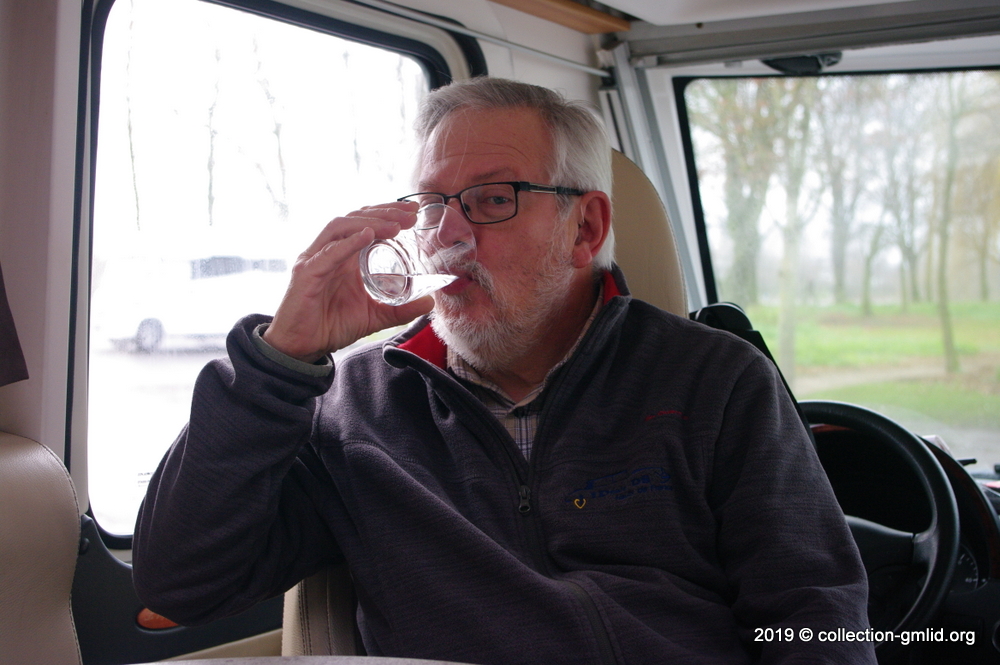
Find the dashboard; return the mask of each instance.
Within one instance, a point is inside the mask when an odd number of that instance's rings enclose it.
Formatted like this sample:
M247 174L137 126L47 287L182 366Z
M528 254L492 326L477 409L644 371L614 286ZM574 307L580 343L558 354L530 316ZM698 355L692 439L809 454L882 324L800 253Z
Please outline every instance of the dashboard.
M850 427L822 425L812 427L819 455L839 501L850 522L855 518L913 536L913 560L904 564L895 562L885 565L858 540L869 577L869 615L873 629L891 631L901 625L921 593L929 571L916 553L922 535L934 530L937 519L927 485L909 460L882 437ZM940 466L953 494L959 523L957 553L952 561L942 600L936 603L929 622L904 636L907 645L896 644L892 649L877 647L880 663L1000 663L1000 493L988 486L986 479L973 478L957 459L930 441L920 439Z

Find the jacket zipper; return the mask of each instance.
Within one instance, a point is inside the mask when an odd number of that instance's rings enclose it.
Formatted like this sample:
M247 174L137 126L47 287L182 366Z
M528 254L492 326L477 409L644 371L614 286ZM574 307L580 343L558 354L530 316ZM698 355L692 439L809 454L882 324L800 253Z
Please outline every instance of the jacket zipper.
M558 583L569 589L583 607L598 647L599 661L602 665L616 665L617 661L611 640L597 607L590 595L583 587L574 581L555 578L545 563L544 554L533 523L526 525L531 549L541 572ZM519 488L519 500L518 510L526 519L532 508L530 487L522 483Z
M521 484L519 491L519 497L520 499L518 507L518 511L522 514L526 514L531 511L530 496L530 489L527 485Z
M594 636L597 642L601 665L617 665L617 660L611 640L597 607L587 591L578 583L568 580L555 578L547 562L535 524L525 524L530 553L540 573L569 589L582 605ZM511 465L511 470L518 487L518 512L528 520L532 510L530 481L532 476L530 459L527 463L528 478L524 479L520 470L520 458L516 457L504 438L500 435L500 442ZM486 425L488 430L498 426L503 429L495 420ZM449 376L450 381L455 381Z

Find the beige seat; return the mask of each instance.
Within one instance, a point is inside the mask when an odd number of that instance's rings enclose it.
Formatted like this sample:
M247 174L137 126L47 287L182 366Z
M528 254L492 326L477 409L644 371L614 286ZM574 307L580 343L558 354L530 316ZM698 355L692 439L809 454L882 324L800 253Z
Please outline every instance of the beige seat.
M355 640L355 599L351 579L346 564L330 568L302 581L285 594L282 637L282 656L335 655L354 655L358 653Z
M632 295L685 318L688 314L685 286L674 235L664 207L655 188L640 168L619 151L613 151L612 165L614 180L613 203L613 221L616 243L616 261L625 273ZM282 648L282 655L356 655L355 602L350 577L345 565L319 573L303 581L285 594Z
M686 318L689 312L684 279L674 233L663 204L654 186L638 166L622 153L613 150L612 163L614 180L613 189L613 221L616 243L616 261L624 273L633 296L667 311Z
M70 597L80 539L80 521L74 487L63 463L51 450L32 440L0 432L0 662L4 665L78 665L82 662L73 620Z

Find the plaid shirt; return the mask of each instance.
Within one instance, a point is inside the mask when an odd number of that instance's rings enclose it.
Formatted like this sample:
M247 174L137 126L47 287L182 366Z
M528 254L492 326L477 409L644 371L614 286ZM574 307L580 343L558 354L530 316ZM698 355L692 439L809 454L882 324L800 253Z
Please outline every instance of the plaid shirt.
M542 402L538 398L547 386L555 372L564 365L576 350L595 318L603 302L603 284L594 307L579 336L573 346L560 362L550 369L542 383L536 387L520 401L516 403L497 385L483 376L463 358L449 347L447 351L447 367L455 377L463 382L466 386L491 412L504 426L525 458L529 459L539 420Z

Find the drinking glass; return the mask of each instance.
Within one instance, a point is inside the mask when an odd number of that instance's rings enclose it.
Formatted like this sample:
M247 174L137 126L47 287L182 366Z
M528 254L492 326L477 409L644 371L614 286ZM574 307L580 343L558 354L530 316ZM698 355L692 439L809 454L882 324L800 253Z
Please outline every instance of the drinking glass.
M465 230L460 237L446 241L443 231L452 223L443 221L449 216L461 217L461 213L443 204L431 204L418 209L415 227L401 231L395 238L375 240L359 254L360 270L365 289L372 298L387 304L397 306L410 302L445 286L458 278L456 273L470 267L476 256L474 236L464 220Z

